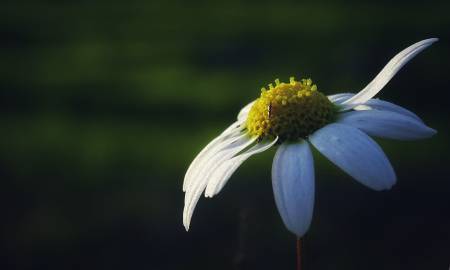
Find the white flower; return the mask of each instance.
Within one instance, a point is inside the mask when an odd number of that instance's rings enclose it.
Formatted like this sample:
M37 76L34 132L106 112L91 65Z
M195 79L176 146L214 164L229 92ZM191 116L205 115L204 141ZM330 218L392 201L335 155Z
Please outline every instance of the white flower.
M228 180L240 165L252 155L263 152L276 144L280 144L274 158L272 168L272 179L275 201L283 221L287 228L299 237L305 234L311 223L314 201L314 163L310 148L310 143L332 162L359 182L374 190L390 189L396 183L396 177L392 166L380 147L370 136L403 140L413 140L431 137L436 131L426 126L418 116L404 108L385 101L373 98L408 61L437 40L433 38L421 41L412 45L396 55L366 87L356 94L347 93L332 95L325 98L309 80L295 81L292 77L290 83L280 83L277 79L275 88L271 83L268 91L263 87L261 97L243 108L239 113L236 121L202 150L190 165L184 179L185 203L183 217L183 225L188 230L194 209L202 193L207 197L212 197L219 193Z

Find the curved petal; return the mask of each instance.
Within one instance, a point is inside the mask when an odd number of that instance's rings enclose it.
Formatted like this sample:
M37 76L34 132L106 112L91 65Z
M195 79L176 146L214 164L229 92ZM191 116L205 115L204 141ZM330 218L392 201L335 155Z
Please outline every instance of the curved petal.
M205 193L205 197L212 197L219 193L232 175L243 162L253 155L266 151L276 143L278 139L278 137L271 142L259 143L255 145L243 153L238 155L235 157L222 163L214 172L210 177L211 179L208 183Z
M413 140L426 138L430 137L436 133L436 131L426 126L423 122L419 121L414 118L394 112L375 110L366 110L362 111L355 111L342 114L337 122L349 125L357 128L372 136L394 139L405 140Z
M359 182L375 190L380 190L389 189L395 184L396 180L395 174L389 161L378 144L364 133L356 128L341 124L336 123L327 125L310 136L310 142L325 156L332 162L343 170Z
M185 202L183 216L183 222L186 229L188 231L191 218L196 205L202 193L206 187L210 176L219 166L220 164L233 157L253 143L257 138L249 138L247 134L243 134L237 138L237 139L228 144L220 150L210 155L199 165L197 170L196 170L190 175L191 179L186 187Z
M327 96L330 101L335 104L338 105L355 95L352 93L341 93L337 94L329 95Z
M420 52L425 49L438 40L437 38L432 38L423 40L412 45L402 51L389 61L385 67L381 71L368 85L357 94L351 98L342 103L343 105L358 104L362 104L376 95L392 78L401 68L415 56Z
M238 121L232 124L224 131L220 135L214 139L207 145L202 149L200 153L196 156L190 165L185 175L183 186L183 191L186 191L186 187L189 185L193 178L191 177L193 173L197 171L198 169L210 156L219 151L224 147L235 140L240 136L240 131L242 130L241 123Z
M313 159L309 145L305 140L297 144L282 144L277 151L273 161L272 170L272 181L275 201L279 212L286 227L293 233L300 237L306 233L311 223L314 204L314 192L315 188L314 179L314 168Z
M188 230L191 217L196 204L201 194L205 188L208 182L208 177L224 162L240 152L254 142L257 138L249 138L242 131L245 127L244 123L254 101L245 106L238 114L238 120L231 125L221 134L212 141L196 156L186 172L183 184L183 189L186 193L185 198L185 206L183 216L183 222L187 230Z

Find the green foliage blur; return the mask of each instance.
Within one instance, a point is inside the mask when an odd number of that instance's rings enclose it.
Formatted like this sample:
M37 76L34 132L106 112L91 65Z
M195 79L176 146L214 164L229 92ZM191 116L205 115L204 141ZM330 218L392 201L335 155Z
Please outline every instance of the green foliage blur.
M0 208L1 212L0 269L294 269L294 237L284 228L273 201L270 177L272 150L250 160L235 174L220 195L211 200L202 198L194 215L191 232L186 233L182 225L183 194L181 188L185 170L202 147L235 119L240 108L258 96L261 88L275 79L311 78L325 94L356 92L364 87L393 55L415 42L429 37L440 37L440 41L416 57L386 86L379 97L413 110L439 133L432 139L413 142L379 141L392 161L398 177L398 184L390 192L375 192L362 187L315 152L317 187L315 215L311 229L305 240L305 269L447 269L449 265L450 227L449 128L450 6L448 1L301 2L297 1L102 1L24 1L4 1L0 5Z

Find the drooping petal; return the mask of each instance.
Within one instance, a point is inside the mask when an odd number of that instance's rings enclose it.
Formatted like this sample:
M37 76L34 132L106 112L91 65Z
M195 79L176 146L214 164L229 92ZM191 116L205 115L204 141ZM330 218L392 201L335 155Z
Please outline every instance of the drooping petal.
M314 176L314 163L310 148L306 140L300 143L294 144L282 144L278 149L274 158L272 168L272 181L275 201L279 212L286 227L293 233L300 237L306 233L311 223L314 205L314 193L315 189Z
M184 192L188 191L189 187L194 186L196 181L198 182L199 177L198 177L205 168L206 167L211 166L210 164L221 155L227 152L227 149L234 148L240 145L245 142L246 138L246 134L238 134L233 136L232 136L221 141L212 146L204 152L204 153L190 168L185 176L185 183Z
M402 51L389 61L385 67L381 71L368 85L357 94L351 98L347 100L342 103L343 105L360 104L364 103L376 95L391 79L404 65L420 52L425 49L433 43L439 40L435 38L423 40L412 45Z
M372 136L402 140L413 140L426 138L430 137L436 133L436 130L430 128L420 121L416 119L399 113L387 111L375 110L365 110L361 111L354 111L341 114L338 121L340 123L352 126L357 128Z
M212 141L198 154L189 167L186 173L183 185L183 191L185 191L185 204L183 216L183 222L187 230L188 230L193 211L197 203L201 193L203 192L208 183L209 176L213 174L221 164L232 158L237 154L252 144L257 138L249 138L246 134L242 132L245 127L245 122L249 111L254 102L254 101L245 106L238 114L238 120L227 128L225 131Z
M186 229L188 231L191 218L195 207L202 193L206 187L210 176L222 163L230 159L251 145L257 138L249 138L247 134L242 134L238 139L230 143L217 152L210 155L199 165L197 170L190 176L192 179L186 187L185 202L183 216L183 222Z
M393 169L389 161L382 150L377 143L373 141L370 137L358 129L344 124L332 123L320 129L310 136L309 140L319 151L331 161L359 182L375 190L380 190L389 189L396 183L396 177Z
M241 124L242 121L237 121L232 124L224 131L220 135L214 139L207 145L202 149L200 153L196 156L190 165L185 175L183 186L183 190L184 192L192 179L191 174L198 169L198 167L202 165L207 158L218 151L222 149L223 145L227 145L227 140L224 144L225 139L236 138L239 136L242 129Z
M272 141L268 142L262 142L255 145L243 153L238 155L235 157L222 163L219 168L217 168L211 176L206 189L205 194L206 197L212 197L219 193L232 175L243 162L253 155L265 151L271 147L278 141L278 137Z

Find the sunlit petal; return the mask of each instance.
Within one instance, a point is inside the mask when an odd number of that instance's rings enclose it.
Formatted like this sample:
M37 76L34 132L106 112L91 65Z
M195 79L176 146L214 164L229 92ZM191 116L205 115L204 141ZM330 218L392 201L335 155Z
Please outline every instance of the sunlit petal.
M276 143L278 138L277 138L272 141L266 142L261 142L255 145L243 153L238 155L231 159L221 164L214 172L210 177L211 179L208 183L205 193L205 197L212 197L219 193L232 175L243 162L253 155L260 153L267 150L271 147Z
M242 129L240 125L241 123L238 121L231 125L223 132L202 149L201 151L195 158L190 165L185 175L183 186L183 191L185 191L187 186L189 185L193 178L191 177L193 173L195 173L211 155L213 155L234 141L240 136L241 136L240 131Z
M337 94L329 95L327 96L330 101L335 104L338 105L355 95L352 93L341 93Z
M209 155L203 160L201 165L190 175L189 183L186 187L185 202L183 216L183 223L188 231L191 218L195 207L202 193L206 187L210 176L222 163L230 159L246 148L254 142L257 138L249 138L246 134L242 134L238 139L230 143L218 151Z
M361 104L367 101L376 95L392 78L401 68L415 56L422 51L438 40L439 39L433 38L423 40L412 45L402 51L389 61L385 67L381 71L368 85L357 94L351 98L342 103L344 105Z

